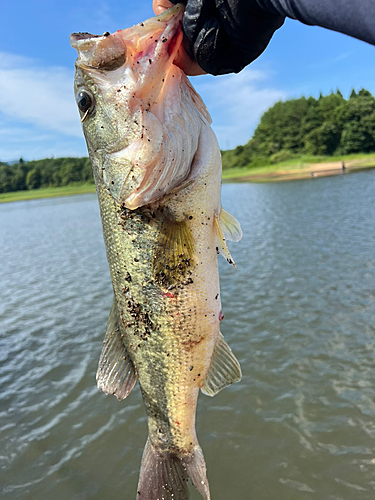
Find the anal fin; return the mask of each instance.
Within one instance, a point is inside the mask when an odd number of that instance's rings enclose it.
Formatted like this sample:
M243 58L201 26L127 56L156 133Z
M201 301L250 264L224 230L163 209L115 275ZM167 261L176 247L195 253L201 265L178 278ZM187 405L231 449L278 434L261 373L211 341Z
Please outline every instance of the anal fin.
M120 326L120 320L115 299L114 300L109 317L104 341L102 351L100 356L98 369L96 375L98 389L106 394L113 394L120 400L124 399L128 396L135 384L137 379L137 375L132 361L128 353L121 337Z
M201 388L202 392L207 395L213 396L226 387L240 380L242 376L240 365L221 333L219 333L219 337L216 344L211 363L204 384Z

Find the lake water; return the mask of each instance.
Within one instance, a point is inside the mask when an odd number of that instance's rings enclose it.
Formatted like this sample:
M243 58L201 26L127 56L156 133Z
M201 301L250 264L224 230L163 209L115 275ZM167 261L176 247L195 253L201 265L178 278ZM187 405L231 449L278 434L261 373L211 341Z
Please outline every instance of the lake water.
M223 205L240 220L244 233L243 241L230 246L238 268L234 269L220 258L222 296L225 319L222 324L223 334L242 364L243 380L211 398L200 395L197 416L197 433L205 455L213 500L331 500L374 499L375 489L375 171L327 178L271 184L228 184L223 186ZM138 385L123 403L96 391L95 374L112 297L96 195L87 195L12 203L0 205L0 482L2 499L63 500L134 500L140 462L147 431L145 413ZM192 500L200 498L192 487Z

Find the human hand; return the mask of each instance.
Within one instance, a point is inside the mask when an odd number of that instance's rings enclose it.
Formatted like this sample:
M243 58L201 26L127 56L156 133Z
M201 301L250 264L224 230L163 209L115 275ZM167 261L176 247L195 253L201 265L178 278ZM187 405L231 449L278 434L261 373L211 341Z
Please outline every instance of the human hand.
M183 21L184 39L184 50L179 56L177 63L183 70L186 63L187 74L202 74L203 70L214 75L224 74L233 72L237 73L254 60L265 50L273 34L283 23L285 18L278 13L264 10L260 7L257 0L170 0L154 0L154 9L158 14L179 1L183 1L186 5ZM189 69L200 68L201 73L189 73Z
M188 48L189 42L184 36L184 45L181 46L174 61L174 63L184 71L186 75L192 76L201 75L206 73L193 58L190 56L185 48L185 43ZM175 5L168 0L153 0L153 9L156 15L160 14L164 11ZM178 4L178 1L174 2Z

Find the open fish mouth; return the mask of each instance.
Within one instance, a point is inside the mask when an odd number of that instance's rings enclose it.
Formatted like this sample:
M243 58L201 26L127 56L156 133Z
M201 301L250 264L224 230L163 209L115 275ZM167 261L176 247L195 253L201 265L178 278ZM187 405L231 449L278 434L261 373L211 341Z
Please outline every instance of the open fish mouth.
M78 46L77 42L84 40L95 38L101 38L109 35L111 33L107 32L102 35L97 35L86 32L80 32L78 33L72 33L70 36L70 41L71 45L75 48L79 47Z
M78 51L79 57L76 63L79 66L87 67L100 70L112 71L117 69L124 65L127 59L127 47L125 40L134 33L138 33L138 40L143 42L143 39L148 37L148 33L152 30L160 30L161 26L169 21L171 16L179 19L180 25L184 8L183 4L178 4L155 18L152 18L129 29L119 30L113 33L106 32L102 35L96 35L86 32L74 33L70 35L70 45ZM173 52L178 36L172 36L174 43L169 42L168 52ZM172 25L172 32L177 30L177 25ZM137 50L136 45L133 49Z
M118 31L112 34L108 32L102 35L95 35L86 32L82 33L73 33L70 37L70 42L72 47L76 48L79 53L79 57L76 63L78 66L82 66L100 70L112 71L124 65L126 58L127 49L124 41Z

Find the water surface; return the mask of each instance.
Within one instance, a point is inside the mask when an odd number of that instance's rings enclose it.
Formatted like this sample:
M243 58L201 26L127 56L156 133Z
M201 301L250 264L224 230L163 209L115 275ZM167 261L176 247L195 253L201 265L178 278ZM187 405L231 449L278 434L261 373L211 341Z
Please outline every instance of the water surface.
M243 499L256 500L331 500L374 499L375 490L375 205L375 171L353 175L273 184L228 184L223 186L223 205L240 220L244 233L242 242L230 245L237 269L220 262L224 319L221 330L242 364L243 380L212 398L200 395L197 419L198 438L205 454L213 500ZM78 500L135 499L140 460L147 433L146 419L138 385L124 403L96 391L95 374L112 297L96 195L81 196L0 204L0 470L1 498L8 499ZM192 500L200 498L192 488Z

